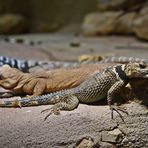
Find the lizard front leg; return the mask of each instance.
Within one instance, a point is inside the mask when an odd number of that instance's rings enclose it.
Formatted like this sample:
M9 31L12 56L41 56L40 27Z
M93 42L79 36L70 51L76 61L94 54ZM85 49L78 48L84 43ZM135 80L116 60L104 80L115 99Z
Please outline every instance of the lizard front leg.
M49 108L46 109L41 112L46 112L50 111L46 116L44 120L45 120L52 114L56 114L56 115L60 114L60 110L69 110L67 111L73 110L78 106L79 102L79 101L77 97L73 95L69 95L71 96L66 96L63 98L61 98L60 102L56 103L53 107Z
M126 85L126 82L125 82L121 80L119 81L117 81L109 90L107 94L107 101L109 106L111 110L111 117L113 120L113 111L116 111L119 115L123 122L124 120L122 116L119 111L121 111L127 114L129 113L126 111L126 110L116 106L113 106L112 103L113 98L115 95L115 94L119 93L122 88Z

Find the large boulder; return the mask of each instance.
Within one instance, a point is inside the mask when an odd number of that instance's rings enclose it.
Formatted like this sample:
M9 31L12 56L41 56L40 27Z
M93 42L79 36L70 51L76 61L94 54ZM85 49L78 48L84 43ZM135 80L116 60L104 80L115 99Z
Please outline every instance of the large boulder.
M4 14L6 15L1 15L0 18L0 34L9 34L22 33L27 30L27 22L25 18L21 15L15 14Z
M122 12L120 11L116 12L111 11L107 12L97 12L91 13L87 15L86 16L84 19L83 26L82 24L83 33L86 35L107 35L113 33L117 22L117 18L121 15Z
M135 33L137 36L138 37L145 40L148 40L148 6L144 8L140 11L140 12L137 18L137 20L136 18L133 24L133 29Z
M142 1L136 0L97 0L98 2L98 9L102 11L107 10L114 10L129 9L137 9L141 8L141 7L146 0L140 0Z
M131 13L125 13L127 14L123 15L118 19L117 24L115 31L115 33L120 34L126 34L124 35L128 34L132 34L133 32L133 22L137 15L137 13L133 12L129 12Z

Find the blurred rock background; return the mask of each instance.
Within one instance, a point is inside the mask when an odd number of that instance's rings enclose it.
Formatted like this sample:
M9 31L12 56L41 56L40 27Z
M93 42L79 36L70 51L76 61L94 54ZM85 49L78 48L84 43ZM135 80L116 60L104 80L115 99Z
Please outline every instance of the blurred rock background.
M109 35L115 34L122 35L134 35L141 39L148 40L148 0L92 0L94 1L86 0L81 0L77 1L73 0L65 0L61 1L57 0L41 0L43 1L37 0L0 0L0 34L14 34L38 32L54 32L60 30L65 27L69 26L71 24L81 24L81 28L84 35L90 36Z
M0 23L1 27L3 24L4 31L0 30L1 33L13 33L10 28L16 27L14 28L16 28L22 24L22 29L20 30L15 31L15 33L21 33L25 31L32 32L52 32L63 27L64 26L73 23L79 23L83 19L84 15L90 11L96 10L95 9L96 5L96 1L84 0L77 1L73 0L65 0L61 1L57 0L24 0L0 0L0 15L1 13L0 19ZM23 20L25 24L20 23L20 18L16 17L19 15L20 16L21 14ZM13 21L17 23L12 23L12 26L10 26L10 22L14 22ZM7 19L7 18L9 14L9 19Z

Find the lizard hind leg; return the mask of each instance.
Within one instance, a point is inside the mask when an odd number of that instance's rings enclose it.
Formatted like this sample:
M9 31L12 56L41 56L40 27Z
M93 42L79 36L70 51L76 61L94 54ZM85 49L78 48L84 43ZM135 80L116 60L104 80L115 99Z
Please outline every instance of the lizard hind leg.
M55 105L50 108L48 108L42 111L41 113L45 112L49 112L44 119L45 120L52 114L59 115L60 114L60 110L67 110L68 111L73 110L78 106L79 102L78 98L76 96L72 95L71 96L67 96L63 98L62 98L60 102L55 104Z

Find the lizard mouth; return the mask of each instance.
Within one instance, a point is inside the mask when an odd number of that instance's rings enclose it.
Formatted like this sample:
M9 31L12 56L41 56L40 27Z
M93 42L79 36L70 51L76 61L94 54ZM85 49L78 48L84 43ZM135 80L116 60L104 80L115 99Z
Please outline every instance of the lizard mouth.
M141 76L143 78L148 78L148 69L144 69L139 71L139 76Z

